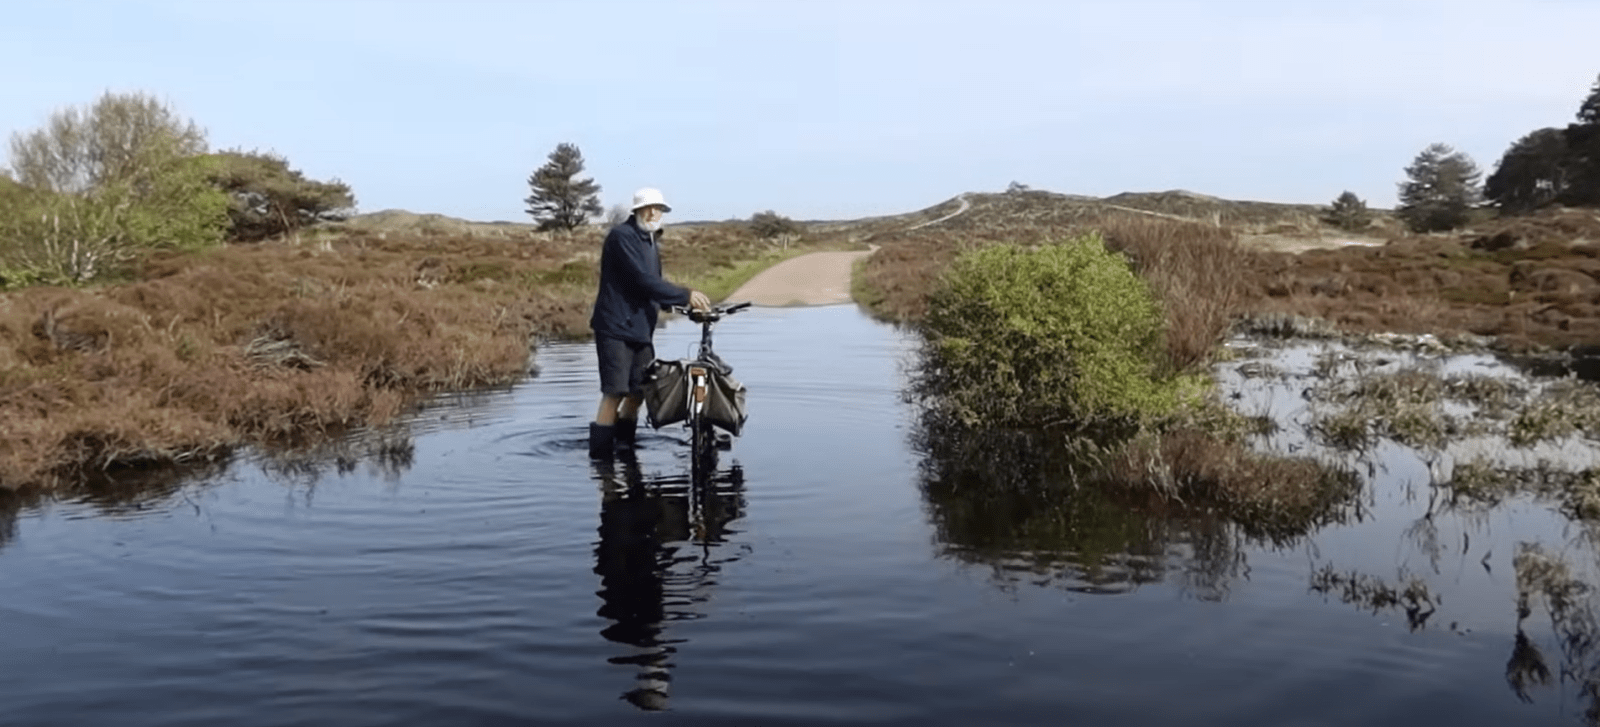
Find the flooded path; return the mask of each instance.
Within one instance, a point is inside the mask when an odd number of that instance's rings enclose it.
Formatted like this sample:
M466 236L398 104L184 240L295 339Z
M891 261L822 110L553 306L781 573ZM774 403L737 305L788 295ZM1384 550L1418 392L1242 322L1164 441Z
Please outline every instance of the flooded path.
M969 488L938 475L941 451L914 448L916 420L899 396L911 338L846 306L756 309L719 325L718 348L750 391L747 431L721 457L709 498L691 499L681 431L646 432L637 460L594 466L583 447L596 384L589 345L551 345L539 353L539 374L507 390L447 397L412 421L409 444L348 442L325 457L250 460L185 480L0 510L0 723L23 725L573 725L606 724L763 725L1580 724L1587 701L1559 677L1563 654L1539 615L1519 625L1510 562L1519 542L1538 540L1575 557L1579 574L1595 581L1582 530L1541 502L1515 500L1476 515L1430 508L1427 468L1399 455L1374 471L1371 488L1348 521L1282 544L1255 541L1224 522L1128 510L1089 494L1063 501ZM1415 575L1443 599L1420 625L1405 609L1342 598L1341 573L1393 584ZM679 319L657 338L663 358L685 354L698 332ZM1540 686L1523 640L1558 674ZM1523 673L1524 702L1508 675L1508 661Z

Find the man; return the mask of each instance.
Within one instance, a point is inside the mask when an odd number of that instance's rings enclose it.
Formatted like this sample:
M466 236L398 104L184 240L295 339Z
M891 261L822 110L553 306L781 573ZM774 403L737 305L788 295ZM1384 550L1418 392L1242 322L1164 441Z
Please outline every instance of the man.
M670 283L662 277L659 244L663 216L671 209L658 189L644 188L634 194L631 217L609 231L602 250L600 283L591 320L596 342L602 397L594 420L590 425L589 451L592 458L609 457L616 446L632 448L636 436L639 407L643 400L642 383L646 367L654 360L653 337L660 309L675 305L686 305L703 310L711 306L706 294Z

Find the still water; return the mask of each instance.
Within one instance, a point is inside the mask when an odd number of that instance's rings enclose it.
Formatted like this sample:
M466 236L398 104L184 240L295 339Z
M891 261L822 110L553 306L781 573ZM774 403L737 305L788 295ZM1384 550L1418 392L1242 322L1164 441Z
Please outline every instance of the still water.
M1255 542L1224 521L1134 512L1087 494L1066 501L979 492L942 476L937 454L920 451L913 410L899 398L913 338L846 307L752 310L720 324L717 347L751 391L747 431L720 458L709 498L692 498L681 430L644 433L638 457L595 467L584 449L597 384L589 345L549 345L537 355L538 374L507 390L443 398L410 422L410 446L368 447L353 439L331 454L297 460L253 458L179 481L118 487L71 499L15 504L0 517L0 725L530 725L557 724L898 725L1221 724L1248 725L1581 724L1588 701L1561 674L1565 653L1541 609L1519 622L1510 561L1522 541L1570 556L1593 583L1592 545L1548 503L1517 500L1483 512L1445 511L1429 500L1427 468L1398 455L1368 473L1369 486L1347 520L1281 543ZM1397 585L1420 577L1431 593L1427 616L1313 587L1317 572ZM1517 690L1507 676L1508 659L1538 651L1553 674ZM699 331L680 319L657 336L661 356L685 356Z

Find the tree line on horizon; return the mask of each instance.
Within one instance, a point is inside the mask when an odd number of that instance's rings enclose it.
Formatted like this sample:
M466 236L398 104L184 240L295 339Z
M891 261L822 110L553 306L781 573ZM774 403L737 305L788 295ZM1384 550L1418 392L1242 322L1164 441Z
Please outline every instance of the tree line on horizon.
M38 283L80 284L109 274L148 249L197 249L226 242L252 242L290 234L319 223L344 219L355 212L355 197L348 183L309 179L279 153L240 149L211 150L203 130L148 94L107 92L92 104L59 110L40 128L10 135L8 167L0 167L0 289ZM1533 130L1511 144L1486 180L1470 157L1444 143L1429 144L1405 169L1395 215L1413 232L1458 229L1486 209L1506 216L1530 213L1553 205L1600 206L1600 81L1599 77L1570 124ZM599 198L600 184L582 175L585 160L576 144L562 142L528 178L527 212L542 231L574 230L600 218L615 225L631 214L625 205L614 206L607 217ZM1347 230L1366 229L1373 215L1361 198L1346 190L1327 209L1326 222ZM805 230L802 224L768 209L743 221L747 230L760 239L790 241Z
M1404 170L1406 179L1400 183L1396 216L1413 232L1425 233L1456 229L1470 222L1476 210L1489 209L1502 216L1524 215L1556 205L1579 207L1600 206L1600 76L1580 105L1574 121L1563 127L1545 127L1530 132L1511 144L1486 180L1470 156L1443 143L1432 143L1420 152ZM1330 204L1324 221L1351 232L1367 228L1373 217L1363 200L1346 190Z

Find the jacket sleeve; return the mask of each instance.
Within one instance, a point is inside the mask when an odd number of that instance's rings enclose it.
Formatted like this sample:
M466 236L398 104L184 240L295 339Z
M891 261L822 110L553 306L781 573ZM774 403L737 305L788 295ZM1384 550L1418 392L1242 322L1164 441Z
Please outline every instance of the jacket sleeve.
M649 299L659 306L684 305L688 304L690 291L686 288L670 283L661 276L650 263L641 245L627 245L620 230L613 230L607 237L605 244L607 254L618 260L621 283L630 295Z

